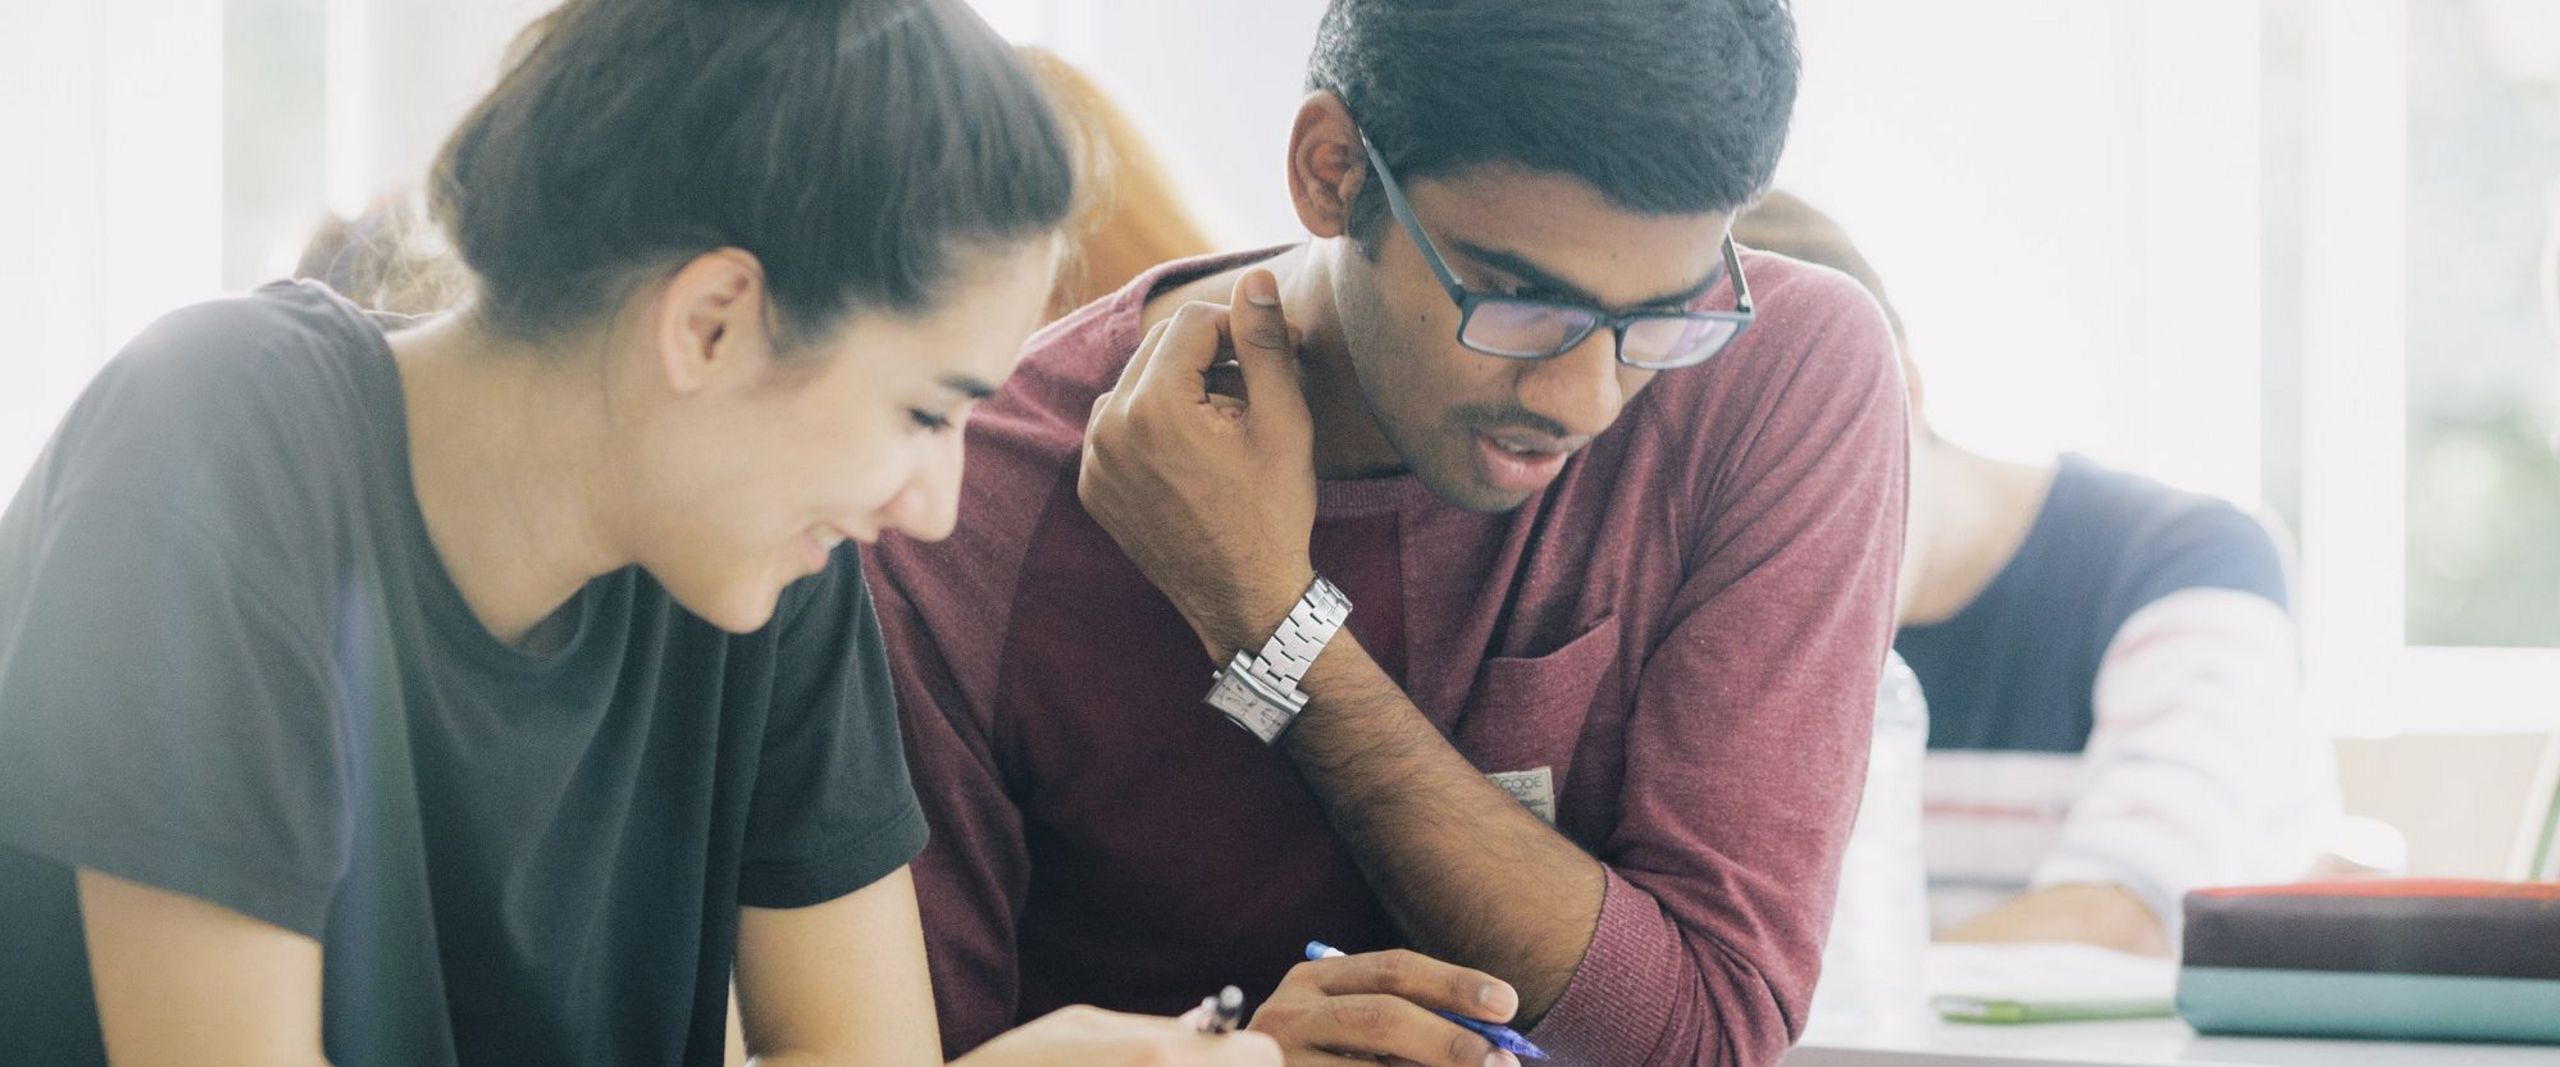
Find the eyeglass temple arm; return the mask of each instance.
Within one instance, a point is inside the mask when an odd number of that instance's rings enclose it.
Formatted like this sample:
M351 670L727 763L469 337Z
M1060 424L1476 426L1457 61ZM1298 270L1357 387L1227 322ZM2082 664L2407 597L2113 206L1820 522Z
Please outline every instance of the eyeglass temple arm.
M1465 305L1467 293L1427 235L1420 227L1409 202L1378 151L1362 131L1360 137L1370 162L1370 168L1388 199L1394 216L1419 248L1427 263L1452 300Z
M1726 267L1733 280L1736 299L1736 311L1745 314L1754 314L1753 303L1746 278L1741 269L1737 249L1729 229L1722 240L1722 252Z

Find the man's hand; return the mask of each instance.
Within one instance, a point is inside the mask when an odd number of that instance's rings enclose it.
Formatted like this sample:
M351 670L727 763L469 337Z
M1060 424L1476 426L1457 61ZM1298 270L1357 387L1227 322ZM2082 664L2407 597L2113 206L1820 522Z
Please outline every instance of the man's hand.
M1192 302L1150 330L1113 389L1096 398L1087 431L1078 492L1085 508L1194 628L1214 661L1223 664L1239 649L1256 649L1279 625L1314 579L1308 548L1316 509L1312 422L1301 388L1295 346L1279 306L1277 281L1268 270L1252 269L1239 277L1231 306ZM1211 392L1212 367L1231 350L1245 387L1242 399Z
M1488 975L1402 949L1309 961L1295 967L1255 1014L1250 1029L1275 1036L1291 1067L1372 1060L1440 1067L1517 1067L1516 1059L1476 1034L1433 1013L1437 1009L1488 1022L1507 1023L1518 1008L1518 997L1509 985Z

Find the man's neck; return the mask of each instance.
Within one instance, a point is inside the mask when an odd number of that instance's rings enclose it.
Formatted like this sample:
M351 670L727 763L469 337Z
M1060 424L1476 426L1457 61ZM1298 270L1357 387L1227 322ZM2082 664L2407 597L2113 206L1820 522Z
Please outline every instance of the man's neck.
M546 643L541 627L589 580L628 561L609 546L594 502L610 485L603 440L604 417L594 370L572 377L548 354L495 340L459 315L451 315L391 339L403 385L414 491L436 554L480 623L501 641L522 647Z
M1354 372L1336 301L1336 257L1347 242L1331 241L1298 245L1268 260L1225 270L1165 289L1147 300L1140 333L1191 300L1228 304L1237 278L1250 265L1271 270L1278 277L1283 313L1298 335L1303 387L1314 425L1315 465L1319 479L1338 480L1385 476L1403 472L1403 461L1378 427Z
M1944 622L1972 603L2013 559L2029 534L2050 490L2056 469L2054 464L2023 465L1994 460L1930 436L1914 448L1912 551L1905 565L1915 572L1907 579L1900 614L1903 625L1923 625Z

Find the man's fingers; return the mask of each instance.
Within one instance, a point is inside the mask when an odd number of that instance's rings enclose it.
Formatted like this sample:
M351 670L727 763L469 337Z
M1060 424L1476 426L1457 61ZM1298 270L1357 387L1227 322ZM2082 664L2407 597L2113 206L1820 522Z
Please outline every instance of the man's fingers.
M1402 997L1378 992L1326 997L1321 1010L1310 1014L1292 1034L1293 1039L1321 1048L1364 1055L1396 1057L1432 1067L1483 1067L1496 1049L1483 1038Z
M1277 281L1270 271L1255 268L1239 276L1227 325L1255 425L1300 426L1312 421L1306 410L1294 333L1280 308Z
M1252 268L1240 275L1234 288L1230 310L1231 329L1240 361L1256 354L1285 357L1294 356L1289 327L1280 304L1276 277L1268 269Z
M1239 277L1232 306L1193 301L1153 325L1122 373L1115 390L1117 410L1133 411L1143 407L1206 405L1231 415L1241 410L1255 423L1294 426L1308 423L1296 354L1297 335L1280 311L1276 278L1269 271L1256 268Z
M1518 1008L1518 994L1506 983L1490 975L1407 950L1396 949L1301 963L1319 988L1330 994L1381 993L1398 996L1422 1005L1486 1021L1506 1022Z
M1167 319L1158 321L1148 329L1129 361L1124 367L1112 390L1104 395L1116 398L1116 409L1126 410L1137 391L1137 387L1173 320Z
M1222 352L1228 309L1214 304L1193 301L1180 308L1163 325L1162 334L1154 339L1146 367L1139 374L1130 403L1136 406L1201 404L1206 399L1206 373Z

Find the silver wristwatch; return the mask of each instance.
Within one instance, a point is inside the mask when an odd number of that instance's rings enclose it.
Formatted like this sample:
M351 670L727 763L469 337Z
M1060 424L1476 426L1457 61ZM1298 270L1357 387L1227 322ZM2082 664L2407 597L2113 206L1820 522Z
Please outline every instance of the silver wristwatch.
M1346 620L1353 607L1349 599L1332 583L1319 575L1259 653L1237 651L1227 667L1216 674L1205 701L1268 744L1274 742L1304 708L1308 698L1299 685L1308 669Z

